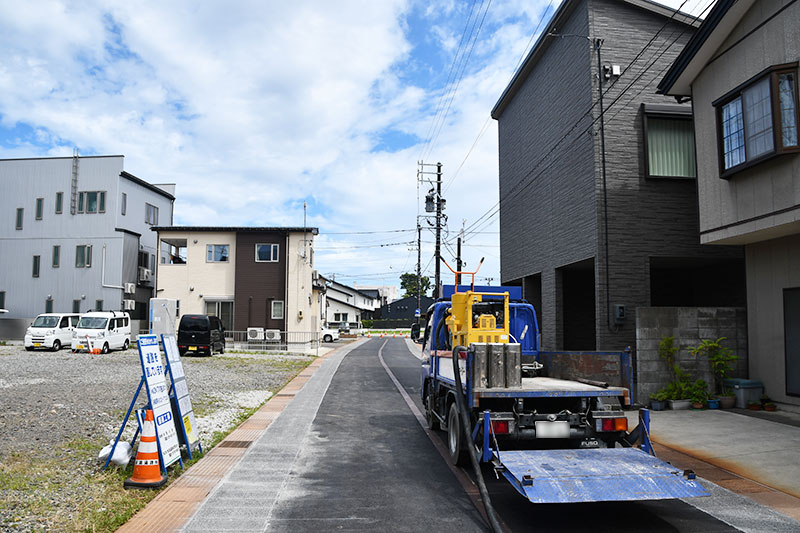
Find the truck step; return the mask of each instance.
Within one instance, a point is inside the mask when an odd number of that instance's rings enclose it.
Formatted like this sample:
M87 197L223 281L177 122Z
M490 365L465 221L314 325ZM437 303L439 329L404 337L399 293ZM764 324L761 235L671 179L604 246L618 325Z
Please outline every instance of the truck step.
M709 496L708 492L694 479L687 479L680 470L636 448L609 448L603 449L503 451L494 459L502 465L501 471L510 483L524 496L534 503L568 503L583 502L653 500Z

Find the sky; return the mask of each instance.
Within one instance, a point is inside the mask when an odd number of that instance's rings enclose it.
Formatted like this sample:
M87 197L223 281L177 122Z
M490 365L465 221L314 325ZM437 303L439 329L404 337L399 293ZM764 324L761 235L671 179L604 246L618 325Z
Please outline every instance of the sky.
M126 2L101 0L24 2L0 0L0 158L71 156L76 147L81 155L125 155L124 170L151 183L176 183L174 225L259 226L307 226L320 228L315 241L315 269L348 285L398 285L401 273L416 271L416 224L431 184L418 182L419 163L442 163L446 220L442 257L454 267L456 239L462 227L468 229L462 251L466 270L473 270L484 257L477 283L499 284L500 256L497 216L480 219L498 203L497 124L488 115L561 0L398 0L328 1L324 0L196 2L187 0ZM434 234L427 219L422 219L422 274L433 277ZM710 0L687 0L683 9L693 13ZM452 283L452 274L442 265L443 283ZM684 0L667 0L662 3L678 8Z

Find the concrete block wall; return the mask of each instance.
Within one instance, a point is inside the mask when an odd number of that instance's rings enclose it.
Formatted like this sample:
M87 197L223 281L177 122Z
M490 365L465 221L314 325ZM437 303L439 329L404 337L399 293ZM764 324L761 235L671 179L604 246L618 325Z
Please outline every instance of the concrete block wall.
M737 362L734 377L746 377L748 360L747 325L746 312L745 308L723 307L718 308L708 307L638 307L636 315L636 350L634 356L636 364L637 399L643 403L649 401L649 395L656 392L673 379L667 364L658 354L658 345L663 337L673 336L678 349L677 360L683 370L689 372L692 380L703 379L712 387L713 377L707 357L695 357L689 352L690 348L698 346L703 339L714 339L725 337L724 345L732 349L739 358Z

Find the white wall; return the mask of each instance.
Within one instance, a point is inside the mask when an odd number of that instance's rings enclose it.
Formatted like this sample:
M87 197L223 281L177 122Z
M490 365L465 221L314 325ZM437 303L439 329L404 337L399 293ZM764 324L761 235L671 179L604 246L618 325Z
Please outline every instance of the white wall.
M318 331L319 325L318 309L312 287L312 279L313 267L311 263L313 240L312 232L302 233L298 232L288 234L287 264L286 317L287 330L297 332L313 332Z
M180 314L195 313L205 313L205 300L234 300L235 282L236 235L232 232L164 232L159 235L160 239L187 239L187 260L185 264L157 264L157 298L171 298L180 300ZM229 244L229 261L224 263L206 261L207 244Z

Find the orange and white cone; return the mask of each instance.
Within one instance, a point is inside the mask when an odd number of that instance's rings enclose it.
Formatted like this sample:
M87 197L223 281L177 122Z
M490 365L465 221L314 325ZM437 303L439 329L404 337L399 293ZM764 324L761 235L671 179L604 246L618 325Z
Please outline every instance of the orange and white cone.
M124 482L124 488L154 488L159 487L165 484L168 477L161 472L154 419L152 410L147 409L140 442L138 448L132 477Z

